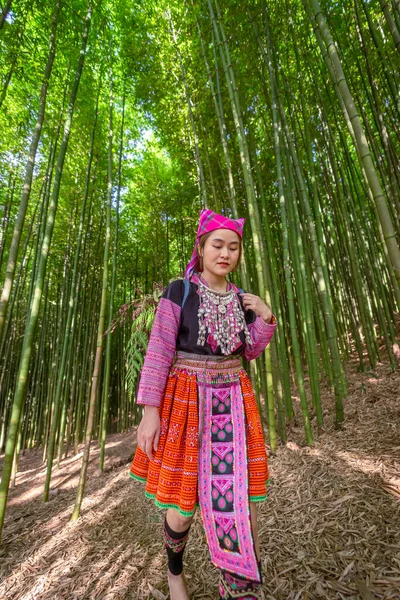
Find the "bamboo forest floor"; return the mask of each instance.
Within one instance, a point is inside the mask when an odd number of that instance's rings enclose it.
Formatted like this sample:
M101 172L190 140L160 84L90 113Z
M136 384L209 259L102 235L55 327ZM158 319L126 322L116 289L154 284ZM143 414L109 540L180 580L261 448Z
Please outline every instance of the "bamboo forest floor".
M349 394L345 404L346 420L342 429L336 430L326 410L326 431L316 439L313 447L305 447L299 410L298 424L290 430L289 443L269 459L271 482L267 501L259 505L259 528L261 540L265 598L281 600L296 599L400 599L400 593L400 371L392 373L385 358L372 373L358 373L356 360L347 361L345 368L349 375ZM98 446L93 444L84 501L79 521L70 522L79 474L81 455L67 457L54 472L50 502L42 503L44 475L41 450L28 451L21 459L16 488L10 491L2 545L0 549L0 596L1 600L108 599L168 599L165 556L161 538L163 514L143 493L144 484L129 478L129 466L135 444L135 431L108 436L106 470L103 474L98 469ZM185 572L193 600L217 599L217 570L210 562L200 516L197 510L185 555ZM324 406L332 404L332 394L324 387Z

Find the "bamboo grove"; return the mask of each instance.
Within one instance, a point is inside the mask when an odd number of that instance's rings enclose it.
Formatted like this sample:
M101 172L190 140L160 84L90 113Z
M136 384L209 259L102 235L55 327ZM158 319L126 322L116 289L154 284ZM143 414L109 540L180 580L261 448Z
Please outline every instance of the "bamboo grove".
M0 16L1 77L0 194L0 452L4 452L0 497L0 524L2 528L9 487L15 486L20 454L39 447L47 474L42 500L49 501L53 468L83 443L81 472L72 519L78 518L84 494L92 438L101 445L100 468L104 467L107 433L127 431L140 417L134 395L160 290L173 278L180 277L191 252L200 207L246 217L245 254L235 282L261 296L272 308L280 324L264 356L247 365L256 390L270 448L286 442L288 425L300 414L307 445L324 425L326 411L334 413L338 427L344 421L347 384L342 364L356 351L360 370L372 370L381 358L381 339L394 370L395 317L400 307L400 119L400 5L398 0L295 1L245 0L160 1L84 0L7 0ZM328 383L333 401L322 397L322 382Z

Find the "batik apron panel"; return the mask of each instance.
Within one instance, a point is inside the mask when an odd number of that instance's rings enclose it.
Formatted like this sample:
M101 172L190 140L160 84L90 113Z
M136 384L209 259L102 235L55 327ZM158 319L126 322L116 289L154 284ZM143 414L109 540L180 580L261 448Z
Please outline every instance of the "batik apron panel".
M193 355L193 363L184 352L178 352L178 365L183 359L187 367L191 361L191 368L202 363L204 368L196 369L197 373L199 410L199 456L198 489L202 520L205 530L212 563L219 568L258 582L260 578L251 527L248 478L245 413L239 375L243 368L238 357L202 357L200 362L197 355Z

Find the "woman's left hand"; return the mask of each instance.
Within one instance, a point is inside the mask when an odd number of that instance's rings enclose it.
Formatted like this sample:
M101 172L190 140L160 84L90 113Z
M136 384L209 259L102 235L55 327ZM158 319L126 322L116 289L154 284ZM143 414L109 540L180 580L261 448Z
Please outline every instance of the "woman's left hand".
M258 296L254 294L247 292L243 293L241 292L242 299L245 310L252 310L266 322L269 323L272 318L272 312L268 305L264 303L262 299Z

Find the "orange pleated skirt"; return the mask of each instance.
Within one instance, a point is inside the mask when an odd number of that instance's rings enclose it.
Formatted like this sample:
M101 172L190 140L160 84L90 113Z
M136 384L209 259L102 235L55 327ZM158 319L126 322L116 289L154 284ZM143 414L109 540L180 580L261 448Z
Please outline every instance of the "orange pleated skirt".
M154 500L155 504L161 508L173 507L185 516L192 516L199 505L198 479L199 475L199 372L191 369L192 361L181 361L171 367L167 381L163 399L158 409L160 417L160 437L157 451L152 450L154 460L150 461L146 453L137 446L130 468L130 476L134 479L145 482L145 496ZM235 377L240 386L241 394L237 395L244 406L239 409L244 412L246 455L246 462L239 467L246 470L248 500L252 502L260 502L266 499L268 478L268 467L265 443L259 411L251 382L245 370L235 358ZM220 381L219 375L226 377L228 369L224 366L224 373L218 373L219 366L212 365L213 371L211 378L217 389Z

